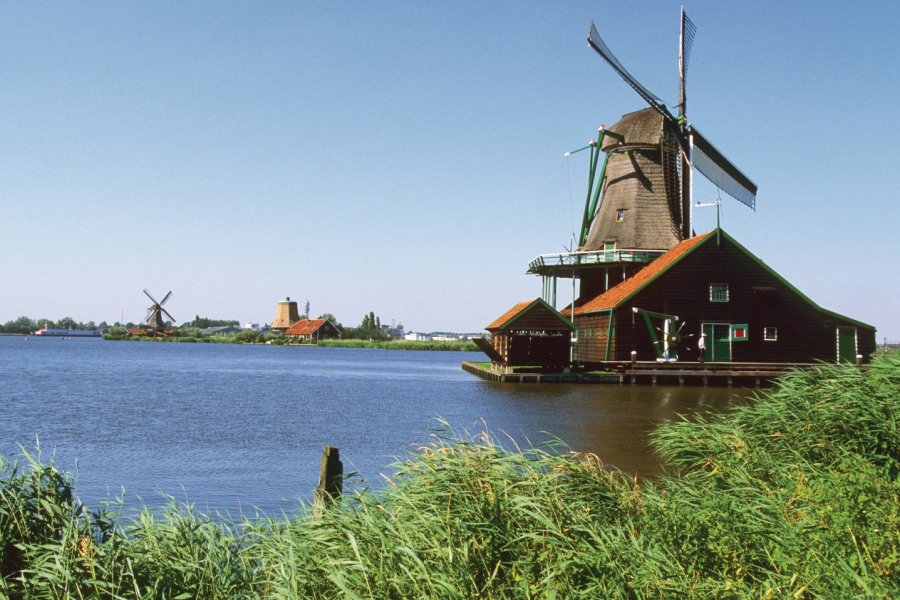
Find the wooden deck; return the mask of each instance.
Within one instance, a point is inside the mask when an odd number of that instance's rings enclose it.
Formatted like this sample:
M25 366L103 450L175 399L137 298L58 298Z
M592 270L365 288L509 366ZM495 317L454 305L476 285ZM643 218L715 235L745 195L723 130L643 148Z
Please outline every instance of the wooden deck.
M464 361L461 368L466 371L486 380L501 383L618 383L620 379L616 374L603 375L594 373L536 372L506 372L494 370L476 363Z
M461 364L464 370L486 380L503 383L630 383L676 385L709 385L750 387L763 385L792 370L813 367L812 363L795 364L715 362L700 363L696 362L676 362L664 363L653 361L615 362L602 363L598 369L610 372L606 374L572 372L566 373L504 372L467 361Z

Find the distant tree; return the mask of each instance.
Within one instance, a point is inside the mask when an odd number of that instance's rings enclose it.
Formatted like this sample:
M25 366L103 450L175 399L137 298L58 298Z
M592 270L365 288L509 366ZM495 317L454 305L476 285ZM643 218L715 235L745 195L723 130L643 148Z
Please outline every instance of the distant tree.
M181 327L193 327L201 329L210 327L231 326L239 326L239 320L232 320L214 319L203 317L196 315L194 319L188 323L184 323Z
M240 332L235 335L235 340L241 343L253 343L259 341L259 334L255 331L247 329Z
M374 310L363 317L362 322L357 328L348 330L346 337L360 339L385 340L390 339L390 336L380 328L380 318L375 315Z
M310 303L308 299L305 304L305 310L304 315L308 320L310 313Z
M316 317L320 320L325 320L329 321L337 327L341 328L341 325L333 314L329 313L324 313Z
M15 320L6 322L0 329L0 332L15 334L28 334L33 332L37 327L37 323L28 317L22 316Z

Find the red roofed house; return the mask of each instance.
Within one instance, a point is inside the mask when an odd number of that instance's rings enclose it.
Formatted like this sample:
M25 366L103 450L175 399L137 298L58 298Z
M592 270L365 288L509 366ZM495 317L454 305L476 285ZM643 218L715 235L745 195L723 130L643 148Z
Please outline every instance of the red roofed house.
M495 365L504 367L519 366L539 366L548 370L561 370L569 365L571 337L574 327L571 322L541 298L518 303L485 328L491 333L492 352L487 352Z
M671 358L698 360L697 339L705 333L705 361L718 361L801 363L819 361L836 362L855 361L858 354L866 361L875 350L875 327L821 308L722 230L718 229L680 242L632 276L592 297L578 299L575 304L574 319L577 330L575 361L583 364L628 360L634 350L639 360L649 360L666 354Z
M320 339L328 339L340 337L340 333L336 326L327 320L321 319L304 319L296 322L285 330L284 335L291 337L308 341L316 341Z

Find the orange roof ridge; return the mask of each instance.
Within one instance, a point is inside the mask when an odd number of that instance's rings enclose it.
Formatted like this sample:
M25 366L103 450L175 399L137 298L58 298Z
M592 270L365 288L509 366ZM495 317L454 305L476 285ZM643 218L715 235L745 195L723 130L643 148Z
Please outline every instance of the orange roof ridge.
M715 230L710 231L682 241L629 278L624 281L576 307L575 314L580 315L614 308L683 257L708 238Z
M325 319L305 319L296 322L285 331L285 335L307 335L314 332L325 323Z
M540 300L540 297L520 302L515 305L496 319L490 324L484 328L489 331L493 329L500 329L509 321L536 302Z

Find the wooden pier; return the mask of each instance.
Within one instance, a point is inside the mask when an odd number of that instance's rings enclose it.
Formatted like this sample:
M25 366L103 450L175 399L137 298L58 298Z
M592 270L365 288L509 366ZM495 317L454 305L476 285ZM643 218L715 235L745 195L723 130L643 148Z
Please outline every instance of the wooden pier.
M792 370L813 367L813 363L793 364L776 363L696 362L660 362L654 361L612 362L601 363L599 369L606 373L588 372L529 372L492 369L481 364L465 361L461 367L466 371L489 381L504 383L596 383L683 385L759 387Z
M486 380L501 383L617 383L621 380L617 374L580 373L576 372L555 372L505 371L495 370L474 362L464 361L461 368L466 371Z

